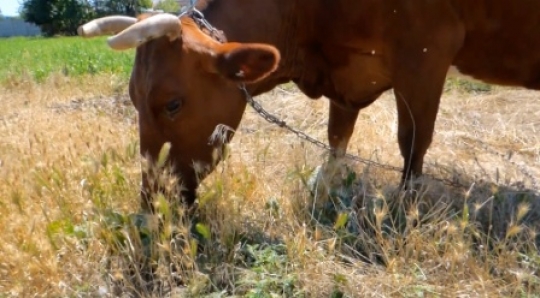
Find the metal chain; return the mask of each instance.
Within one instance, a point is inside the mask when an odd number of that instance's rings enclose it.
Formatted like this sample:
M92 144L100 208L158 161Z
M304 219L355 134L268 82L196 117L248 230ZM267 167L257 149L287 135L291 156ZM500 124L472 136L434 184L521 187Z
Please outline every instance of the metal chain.
M204 14L195 7L196 0L187 0L190 1L190 5L182 7L181 12L179 18L185 15L187 15L206 33L217 41L223 43L227 42L226 36L223 31L217 29L208 22L204 16Z
M186 14L190 12L195 9L197 1L198 0L178 0L178 4L179 4L181 8L180 11L180 15Z
M264 119L268 122L274 124L291 132L299 138L304 140L320 148L331 152L332 148L327 144L318 140L302 131L290 126L284 121L265 110L251 95L247 90L244 84L240 84L239 87L244 94L244 96L248 104ZM389 165L366 159L359 157L359 156L346 153L343 157L350 159L350 160L362 163L368 166L372 166L386 170L399 172L402 173L402 168ZM471 186L459 182L456 178L452 180L443 178L436 177L432 175L425 174L423 175L428 176L433 180L438 181L445 184L457 187L468 188Z
M254 100L247 90L244 84L239 85L240 90L244 93L245 98L248 103L259 115L269 123L274 124L291 132L301 139L307 141L320 148L328 151L332 151L332 148L328 145L301 131L290 126L284 121L266 111L258 102ZM345 154L344 157L365 164L369 166L376 166L376 167L388 170L401 172L403 170L401 168L376 162L371 160L364 159L358 156L353 155L349 154Z

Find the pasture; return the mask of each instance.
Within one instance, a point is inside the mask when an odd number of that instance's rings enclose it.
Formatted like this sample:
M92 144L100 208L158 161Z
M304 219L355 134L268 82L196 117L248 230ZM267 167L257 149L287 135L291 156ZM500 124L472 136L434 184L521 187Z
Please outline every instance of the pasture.
M159 203L161 231L156 235L153 218L139 214L140 163L136 113L127 96L127 82L134 53L109 51L103 38L84 40L77 38L31 39L15 38L0 41L0 297L201 297L540 297L540 194L540 92L484 85L449 79L439 115L434 140L426 158L427 174L458 182L462 186L452 186L428 177L419 193L422 202L404 210L399 204L405 195L397 191L400 173L352 162L337 175L343 185L328 195L310 191L309 182L315 168L324 162L327 153L264 121L249 107L230 147L230 156L201 186L195 227L186 222L182 210L162 197ZM349 153L385 164L401 167L396 137L396 117L394 97L390 92L360 114ZM326 142L327 101L306 99L292 85L286 85L258 98L263 106L296 127ZM143 281L144 273L135 266L149 246L155 247L150 255L157 267L152 288Z

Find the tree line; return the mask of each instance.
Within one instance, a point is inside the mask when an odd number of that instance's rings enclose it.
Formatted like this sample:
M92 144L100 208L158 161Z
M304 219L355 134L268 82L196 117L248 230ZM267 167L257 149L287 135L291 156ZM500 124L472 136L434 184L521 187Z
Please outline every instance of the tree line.
M34 24L40 28L44 36L65 35L76 35L78 26L92 19L99 17L118 14L130 16L134 16L148 9L162 10L166 12L177 13L179 9L177 0L162 0L155 3L151 0L23 0L20 11L21 17L26 21Z

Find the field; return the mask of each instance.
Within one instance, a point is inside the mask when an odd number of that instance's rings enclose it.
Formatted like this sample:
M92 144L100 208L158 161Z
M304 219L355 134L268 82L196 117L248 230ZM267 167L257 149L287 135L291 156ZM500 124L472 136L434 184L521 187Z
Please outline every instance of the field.
M350 161L338 176L340 183L328 194L314 191L309 182L316 168L325 161L327 153L262 119L249 107L230 147L230 157L204 182L199 191L200 208L193 227L173 204L163 200L160 205L161 232L154 228L155 218L138 213L141 160L138 152L137 115L127 96L127 83L133 52L113 52L106 47L104 39L83 40L78 38L30 39L0 39L0 293L0 297L256 297L540 297L540 200L540 93L520 89L496 87L453 79L448 81L426 167L429 174L419 194L421 202L405 210L400 203L406 194L398 192L399 173ZM401 167L396 137L396 116L393 95L388 93L360 114L349 153L385 164ZM327 100L309 100L288 84L257 98L266 107L292 125L325 141ZM150 247L157 270L151 284L145 281L145 270L135 266ZM429 177L458 181L457 187Z

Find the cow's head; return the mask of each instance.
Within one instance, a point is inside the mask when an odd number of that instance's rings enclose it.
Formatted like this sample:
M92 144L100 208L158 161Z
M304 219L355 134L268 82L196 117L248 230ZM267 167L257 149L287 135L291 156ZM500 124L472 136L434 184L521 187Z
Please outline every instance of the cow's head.
M195 200L195 192L200 180L208 173L221 158L220 151L224 143L229 142L233 132L225 128L224 135L212 138L217 128L224 127L237 128L246 105L244 92L239 88L239 84L257 82L276 69L280 57L277 49L269 45L240 43L221 43L202 32L198 26L188 17L179 18L170 14L141 15L138 19L121 16L114 16L94 20L80 27L78 31L79 35L88 37L116 33L108 39L109 47L118 50L136 48L136 56L129 87L130 97L139 113L139 124L141 153L153 161L157 160L160 150L165 143L170 142L169 160L183 187L183 193L186 201L190 204ZM143 174L143 208L150 208L148 193L156 191L156 186L149 175Z

